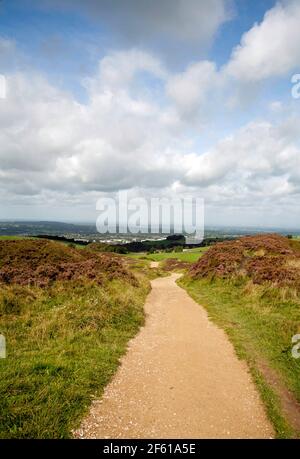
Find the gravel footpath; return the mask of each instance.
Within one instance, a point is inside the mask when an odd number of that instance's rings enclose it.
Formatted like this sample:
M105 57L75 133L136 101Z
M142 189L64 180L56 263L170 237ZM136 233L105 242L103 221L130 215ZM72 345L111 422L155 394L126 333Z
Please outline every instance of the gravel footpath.
M116 375L107 387L101 400L94 401L89 414L75 434L79 438L257 438L270 438L274 436L274 432L266 416L263 406L248 370L246 363L238 359L231 344L223 331L210 321L205 310L200 306L181 288L175 282L179 275L173 274L168 277L158 278L152 281L152 290L147 299L145 309L147 316L145 325L131 342Z

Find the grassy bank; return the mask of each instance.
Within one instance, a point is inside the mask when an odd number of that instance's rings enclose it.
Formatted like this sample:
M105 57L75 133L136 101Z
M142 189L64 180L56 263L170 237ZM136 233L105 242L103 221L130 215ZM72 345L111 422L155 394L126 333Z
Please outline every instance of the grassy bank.
M149 289L148 281L141 277L138 284L131 283L123 279L104 281L101 286L89 281L56 282L45 288L10 285L0 287L0 332L5 335L7 343L7 359L0 359L0 392L1 396L0 415L0 438L65 438L71 436L71 430L77 426L90 404L92 397L100 395L117 368L120 356L125 352L128 340L134 336L143 321L143 304Z
M246 359L257 383L271 419L279 437L288 437L298 435L289 423L288 414L284 412L280 406L280 396L276 395L276 385L282 385L290 390L298 401L300 401L300 359L293 358L291 353L292 345L292 336L300 332L300 299L292 289L283 289L275 288L271 285L254 285L251 281L244 278L226 279L215 278L211 280L206 278L194 280L186 276L180 283L197 302L205 307L213 320L225 330L234 345L239 357ZM269 377L267 368L276 373L276 381Z

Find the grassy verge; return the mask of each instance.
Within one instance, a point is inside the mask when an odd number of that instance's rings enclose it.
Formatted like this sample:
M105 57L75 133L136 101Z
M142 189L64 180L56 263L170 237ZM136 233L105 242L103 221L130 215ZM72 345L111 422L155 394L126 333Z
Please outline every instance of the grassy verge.
M197 302L205 307L213 320L225 330L233 344L239 357L247 360L253 376L257 384L268 413L276 431L278 437L284 438L299 435L292 428L288 418L281 408L281 402L275 389L276 385L272 387L261 368L263 362L278 375L278 382L291 391L296 400L300 401L300 360L292 357L292 336L300 332L300 299L292 290L275 288L270 285L255 285L249 280L236 278L235 280L210 279L192 280L188 276L178 281Z
M87 282L56 282L46 289L35 287L9 286L0 288L0 333L6 336L7 348L7 359L0 359L0 392L1 396L0 415L0 438L67 438L71 436L71 430L77 426L90 405L92 397L101 395L104 387L109 381L117 368L120 356L125 352L128 340L134 336L143 321L143 304L149 289L149 282L140 276L139 285L133 285L121 279L106 282L101 286Z

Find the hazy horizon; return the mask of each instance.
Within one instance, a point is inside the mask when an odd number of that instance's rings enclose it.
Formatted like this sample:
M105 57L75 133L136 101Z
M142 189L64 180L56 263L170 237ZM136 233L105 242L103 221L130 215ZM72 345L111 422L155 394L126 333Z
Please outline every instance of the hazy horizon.
M242 225L218 224L207 224L203 226L205 230L232 229L232 230L236 229L245 230L249 229L256 230L278 230L287 231L291 230L296 231L300 233L300 229L299 226L290 227L288 226L272 226L250 225ZM66 224L82 226L96 226L96 222L90 221L63 220L44 220L20 218L21 219L0 219L0 223L50 223ZM123 234L118 232L115 234Z
M6 219L26 219L61 221L97 221L96 203L99 198L114 197L121 190L127 190L131 197L182 197L188 195L205 199L205 225L279 227L293 228L300 224L300 50L300 2L296 0L248 0L241 2L234 0L164 0L160 2L125 0L121 2L65 0L5 0L1 2L0 67L0 216Z

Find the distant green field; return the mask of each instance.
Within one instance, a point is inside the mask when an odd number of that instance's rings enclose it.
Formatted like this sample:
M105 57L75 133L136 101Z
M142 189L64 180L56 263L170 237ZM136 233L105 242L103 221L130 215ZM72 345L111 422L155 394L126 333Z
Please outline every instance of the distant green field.
M142 253L131 253L126 256L134 258L139 258L137 259L145 258L152 261L163 261L170 258L174 258L178 260L188 262L196 262L203 253L208 250L209 247L200 247L193 249L188 249L183 252L161 252L152 254Z

